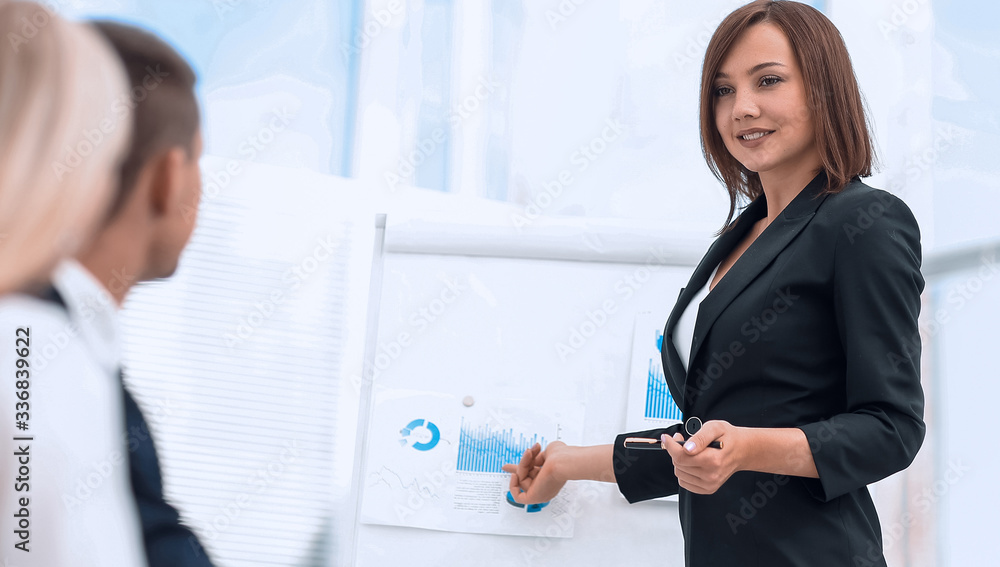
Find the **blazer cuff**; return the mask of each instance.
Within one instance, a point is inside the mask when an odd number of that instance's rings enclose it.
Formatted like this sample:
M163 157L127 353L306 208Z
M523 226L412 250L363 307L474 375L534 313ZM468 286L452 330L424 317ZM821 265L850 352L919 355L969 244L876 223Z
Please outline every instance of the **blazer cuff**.
M819 501L825 503L846 492L830 485L836 474L828 469L826 461L813 453L814 462L819 478L800 477L810 495ZM829 439L828 429L822 421L798 426L807 438L810 448L817 447L822 448Z
M624 448L624 440L629 437L645 437L658 439L663 433L670 436L680 431L682 424L677 424L667 428L628 433L618 435L613 446L613 463L616 482L622 495L631 503L677 494L679 489L672 462L668 452L664 450L628 449Z

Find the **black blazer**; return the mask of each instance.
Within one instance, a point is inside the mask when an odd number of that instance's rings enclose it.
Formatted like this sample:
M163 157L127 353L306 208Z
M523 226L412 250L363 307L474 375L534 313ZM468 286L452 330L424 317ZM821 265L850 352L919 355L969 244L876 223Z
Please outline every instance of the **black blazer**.
M892 194L869 187L856 178L836 195L820 195L827 179L821 172L759 236L701 303L696 322L689 367L686 373L672 343L676 323L692 298L766 210L765 197L756 198L712 245L681 292L666 324L661 355L669 388L685 416L724 420L741 427L799 427L809 440L819 480L746 471L734 474L714 495L696 495L679 488L669 455L664 451L628 451L621 446L625 436L672 434L676 428L619 435L615 445L615 471L620 490L630 503L677 493L687 565L741 567L884 565L879 520L866 486L909 466L924 439L923 398L919 374L920 341L917 322L923 285L918 225L906 205Z
M140 408L123 383L123 390L129 454L130 479L140 519L148 567L214 567L197 537L181 520L179 513L166 499L163 492L162 477L155 445Z
M165 500L160 468L157 453L146 421L139 406L124 385L121 369L117 377L122 386L126 428L125 437L129 454L130 482L139 517L148 567L214 567L199 541L192 531L181 523L179 512ZM49 286L39 297L44 300L51 302L66 310L67 306L63 298L54 287Z

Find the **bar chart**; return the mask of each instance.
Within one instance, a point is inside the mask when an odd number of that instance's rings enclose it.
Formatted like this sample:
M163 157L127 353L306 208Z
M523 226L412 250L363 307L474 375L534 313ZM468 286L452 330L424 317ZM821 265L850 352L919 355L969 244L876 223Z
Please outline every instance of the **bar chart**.
M648 364L646 395L644 416L649 419L658 419L681 420L682 416L681 410L675 403L667 386L660 362L654 358L650 358Z
M519 433L515 433L513 429L494 430L488 423L476 427L468 424L463 417L461 422L457 464L457 470L466 472L489 473L501 473L503 464L519 462L525 450L538 443L544 448L547 442L545 438L536 434L529 436Z

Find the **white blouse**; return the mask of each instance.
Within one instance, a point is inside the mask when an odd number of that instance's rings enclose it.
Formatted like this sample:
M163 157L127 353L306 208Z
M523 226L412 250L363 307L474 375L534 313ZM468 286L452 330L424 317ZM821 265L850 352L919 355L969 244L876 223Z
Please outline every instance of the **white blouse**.
M4 382L0 392L0 422L8 432L15 423L15 413L24 410L27 429L0 438L4 469L0 473L3 507L0 517L0 565L45 566L104 567L137 567L146 565L139 517L129 480L129 455L122 393L117 374L117 349L114 302L95 279L75 262L68 262L58 269L53 283L67 305L66 311L51 302L20 294L0 296L0 336L5 343L1 354ZM28 335L23 344L30 364L27 406L16 407L14 375L15 336ZM14 530L15 515L21 507L19 498L27 498L29 554L14 548L22 539ZM24 492L15 492L12 474L18 471L13 464L18 451L30 452L26 466L30 471Z
M673 343L685 369L688 369L690 352L692 347L694 331L700 304L710 292L709 288L720 267L716 266L704 285L691 300L685 308L673 332Z

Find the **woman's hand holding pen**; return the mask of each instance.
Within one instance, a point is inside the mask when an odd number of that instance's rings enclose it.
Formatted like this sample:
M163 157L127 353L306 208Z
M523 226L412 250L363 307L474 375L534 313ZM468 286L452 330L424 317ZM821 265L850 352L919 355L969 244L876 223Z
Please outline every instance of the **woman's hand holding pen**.
M661 446L670 453L680 487L697 494L713 494L737 471L742 470L742 455L750 441L747 429L734 426L726 421L714 420L705 423L698 432L685 441L679 432L671 440L664 434L661 439ZM720 441L722 449L709 448L709 443Z

